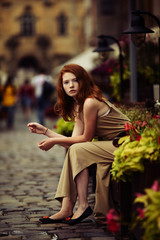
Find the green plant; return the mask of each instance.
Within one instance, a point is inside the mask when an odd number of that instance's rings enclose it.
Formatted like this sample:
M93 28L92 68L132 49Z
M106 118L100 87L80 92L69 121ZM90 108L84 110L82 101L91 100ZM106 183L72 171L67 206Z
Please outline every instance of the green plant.
M138 74L138 78L141 86L150 85L154 84L159 83L159 70L157 58L158 58L158 47L157 43L150 39L147 42L138 49L138 54L137 52L138 59L137 57L138 62L137 66L138 66L137 70Z
M160 187L158 181L156 180L150 189L145 189L145 194L136 194L139 195L135 198L134 203L142 204L142 207L138 206L137 209L138 215L133 223L133 229L137 224L139 225L140 223L140 225L144 230L143 240L156 240L160 239Z
M118 181L120 180L125 181L131 178L133 172L139 171L144 172L144 161L155 161L159 159L160 147L160 125L159 116L154 118L150 118L146 119L146 122L141 122L139 121L131 123L127 123L125 127L126 127L126 131L128 135L124 137L119 140L119 144L122 144L114 152L115 156L114 161L112 165L111 172L113 179Z
M148 115L148 111L145 107L137 105L136 107L136 105L133 107L129 107L129 108L124 105L120 105L122 106L118 106L118 107L120 110L122 112L129 118L131 122L140 121L145 121L148 116L146 115Z
M56 128L57 133L67 136L71 136L72 134L73 129L74 125L74 122L72 121L65 121L62 117L57 120L55 128Z
M112 97L113 97L118 101L120 101L120 76L119 69L117 69L117 71L116 69L110 77L111 84L113 88ZM128 69L129 68L126 68L123 74L123 80L125 81L129 79L130 73Z
M157 82L159 78L158 73L158 71L157 71L152 67L148 65L144 67L139 68L141 67L138 68L138 72L141 78L143 77L143 78L147 80L145 81L149 84L153 84Z

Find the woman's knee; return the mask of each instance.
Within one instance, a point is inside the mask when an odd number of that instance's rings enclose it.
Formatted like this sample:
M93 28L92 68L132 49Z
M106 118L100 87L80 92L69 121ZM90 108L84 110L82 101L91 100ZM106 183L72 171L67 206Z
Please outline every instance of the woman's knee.
M83 147L82 148L83 144L84 143L74 143L76 144L72 144L69 149L69 152L72 153L78 153L82 151Z
M77 144L74 144L70 147L68 151L68 155L70 160L70 164L76 167L75 168L79 167L77 168L79 169L81 165L81 168L84 163L84 159L86 155L85 154L85 149L81 146L84 144L79 143L75 143Z

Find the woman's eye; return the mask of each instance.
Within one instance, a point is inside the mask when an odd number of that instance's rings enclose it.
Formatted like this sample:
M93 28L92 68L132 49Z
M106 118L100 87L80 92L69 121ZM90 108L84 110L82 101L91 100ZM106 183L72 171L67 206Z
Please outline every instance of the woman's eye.
M72 80L75 82L79 81L75 78L75 79Z
M63 84L68 84L68 81L64 81Z

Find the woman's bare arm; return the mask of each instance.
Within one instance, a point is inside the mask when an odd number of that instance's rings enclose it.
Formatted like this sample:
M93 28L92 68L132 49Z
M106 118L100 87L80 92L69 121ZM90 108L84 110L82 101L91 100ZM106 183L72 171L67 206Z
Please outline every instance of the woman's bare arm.
M57 137L46 139L40 142L38 146L43 150L48 150L56 144L65 145L69 146L75 143L90 141L94 136L95 132L96 124L98 109L97 100L89 98L85 101L84 106L83 112L84 118L84 125L82 121L83 120L81 120L77 118L75 122L75 127L73 132L72 137Z
M49 138L67 138L66 136L59 134L52 130L51 130L40 124L35 122L32 122L27 125L31 133L41 134L47 136ZM80 119L76 117L75 119L74 128L72 134L72 136L78 136L82 134L83 132L84 126L83 128L83 123ZM66 148L69 148L70 145L64 144L59 144L62 146Z

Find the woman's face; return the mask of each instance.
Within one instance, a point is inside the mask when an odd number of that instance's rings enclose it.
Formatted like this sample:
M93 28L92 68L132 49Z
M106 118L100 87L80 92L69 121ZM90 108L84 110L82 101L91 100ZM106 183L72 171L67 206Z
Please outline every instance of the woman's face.
M77 95L79 91L79 83L76 77L73 73L67 72L65 72L62 77L62 82L65 93L69 96L75 98Z

